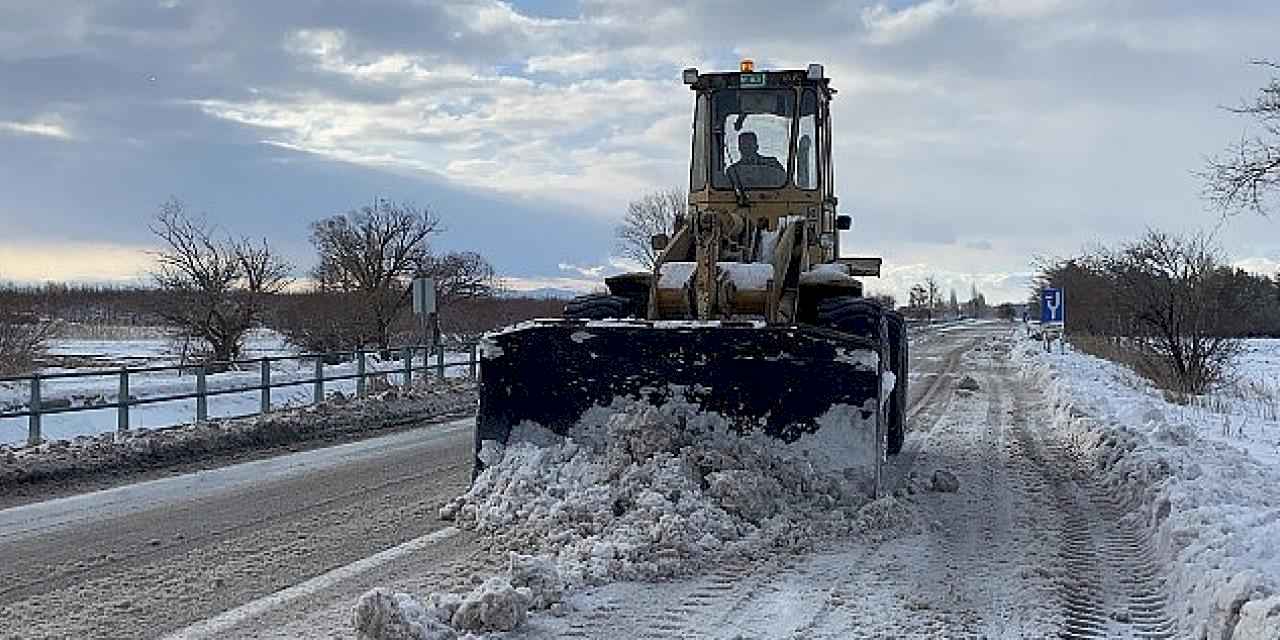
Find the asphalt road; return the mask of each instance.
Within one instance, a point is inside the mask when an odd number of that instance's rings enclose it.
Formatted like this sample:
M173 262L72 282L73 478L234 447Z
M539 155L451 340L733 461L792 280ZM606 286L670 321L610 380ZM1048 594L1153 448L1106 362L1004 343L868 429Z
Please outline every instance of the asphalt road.
M471 420L459 420L364 441L139 483L0 511L0 557L5 579L0 583L0 638L155 638L181 630L414 540L414 561L446 563L484 554L467 535L430 537L446 526L434 516L439 506L466 487L471 463ZM912 337L909 416L914 424L936 419L941 409L933 406L957 379L960 354L980 340L981 331L956 327L925 332ZM272 626L305 614L298 607L332 608L363 588L364 581L334 579L330 585L266 616ZM898 482L915 454L909 442L906 451L889 465L888 482ZM264 621L245 620L218 635L258 637Z

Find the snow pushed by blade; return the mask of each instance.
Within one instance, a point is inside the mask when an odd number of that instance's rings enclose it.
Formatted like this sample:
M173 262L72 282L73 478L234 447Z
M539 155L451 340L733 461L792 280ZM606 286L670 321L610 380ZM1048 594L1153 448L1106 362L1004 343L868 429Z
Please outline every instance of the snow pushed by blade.
M576 589L623 580L656 580L691 574L726 559L763 559L811 548L815 543L836 537L884 535L888 529L914 526L915 520L906 506L890 498L870 501L880 462L873 398L863 407L835 406L818 419L817 430L788 445L760 433L737 433L730 421L678 396L659 406L624 398L588 411L566 437L527 422L514 427L508 445L483 441L479 455L486 465L469 490L440 509L440 517L483 536L492 549L510 553L508 576L490 578L468 595L431 593L423 605L408 595L371 590L356 604L353 621L360 638L371 640L407 638L452 638L457 633L508 631L520 626L530 612L546 610L560 616L573 607L567 597Z
M746 557L801 545L824 535L846 533L858 527L859 509L867 503L878 455L874 419L863 419L864 408L835 406L818 421L819 430L789 445L759 434L733 432L723 416L699 412L698 406L676 399L657 407L624 399L588 412L566 438L527 423L516 428L507 447L487 442L482 446L489 465L476 479L471 489L441 509L441 516L483 534L509 550L550 556L568 586L597 585L616 580L649 580L686 574L726 556Z

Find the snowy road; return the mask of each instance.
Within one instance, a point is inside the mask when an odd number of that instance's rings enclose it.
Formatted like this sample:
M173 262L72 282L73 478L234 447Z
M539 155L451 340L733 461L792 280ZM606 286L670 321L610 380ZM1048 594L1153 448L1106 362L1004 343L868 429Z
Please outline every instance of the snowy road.
M1110 505L1078 474L1068 444L1048 439L1039 426L1044 400L1007 362L1006 328L977 326L924 335L912 341L911 434L903 454L891 460L890 485L901 489L940 468L957 473L960 493L918 492L906 499L924 520L917 529L824 545L804 554L782 554L764 562L729 564L698 578L654 585L619 583L579 594L575 612L565 617L534 616L520 637L1020 637L1115 637L1164 637L1162 611L1142 542L1117 529ZM0 552L8 571L0 590L0 637L351 638L350 609L357 596L374 585L417 593L466 589L473 576L498 572L502 563L469 532L452 532L434 517L437 507L464 488L470 463L470 425L459 422L337 447L0 512ZM977 391L957 389L963 374L976 379Z
M4 578L0 585L0 638L150 638L208 617L444 527L433 515L440 504L463 489L470 468L471 422L463 420L350 444L168 478L0 511L0 555Z
M959 358L963 371L978 383L977 391L958 390L951 384L936 393L939 406L914 424L914 458L893 460L895 465L912 464L918 474L948 469L960 477L960 493L919 493L911 499L926 522L917 530L829 543L808 553L780 555L766 561L732 564L701 578L661 584L614 583L583 595L576 604L580 612L561 619L544 615L533 620L524 638L616 638L616 629L634 629L634 637L727 638L1173 638L1146 547L1116 525L1114 507L1088 483L1062 444L1045 439L1038 426L1042 402L1008 364L1007 344L985 340Z

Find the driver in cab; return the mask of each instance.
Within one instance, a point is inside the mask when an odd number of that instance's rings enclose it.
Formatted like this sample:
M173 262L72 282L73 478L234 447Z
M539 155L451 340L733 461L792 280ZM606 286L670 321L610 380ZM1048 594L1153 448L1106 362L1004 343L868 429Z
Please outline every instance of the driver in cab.
M758 140L755 132L747 131L739 134L738 139L738 147L741 154L740 159L732 164L728 169L731 175L737 178L743 187L775 187L783 185L786 181L786 170L776 157L760 155L758 149Z

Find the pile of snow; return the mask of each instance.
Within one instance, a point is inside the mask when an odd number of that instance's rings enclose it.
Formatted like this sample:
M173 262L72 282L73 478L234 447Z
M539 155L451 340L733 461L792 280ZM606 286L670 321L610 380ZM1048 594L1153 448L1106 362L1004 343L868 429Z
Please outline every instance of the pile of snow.
M517 426L506 446L485 441L480 454L486 466L469 491L441 508L440 516L484 535L492 547L513 552L508 576L487 582L528 610L563 611L566 594L577 588L620 580L653 580L685 575L730 558L760 558L802 550L832 536L883 535L886 530L915 525L909 510L892 498L871 501L867 467L855 452L870 452L875 430L860 408L836 406L819 420L819 430L790 444L759 434L742 435L731 430L729 421L678 398L659 406L624 399L590 410L566 437L529 423ZM432 619L459 631L488 628L466 603L485 595L473 592L453 611L431 604L458 599L433 593L421 610L439 612ZM391 615L360 613L382 602L377 611L403 611L407 605L382 592L369 592L356 608L356 626ZM506 597L489 596L500 607L509 606ZM399 638L362 631L369 638Z
M1149 534L1167 570L1170 614L1179 622L1182 637L1274 640L1280 636L1280 523L1280 423L1240 415L1215 415L1164 402L1158 391L1119 365L1071 351L1062 355L1041 353L1037 344L1028 342L1020 351L1023 369L1047 388L1056 412L1055 427L1074 440L1097 469L1099 482L1120 501L1130 525Z
M468 492L441 508L441 517L457 520L458 526L485 534L503 548L550 556L569 585L669 577L692 571L724 555L750 556L812 540L828 532L847 532L858 523L858 512L869 500L874 430L857 408L835 407L819 421L822 428L790 445L760 434L742 435L732 431L729 422L717 414L700 413L698 406L676 399L658 407L626 399L588 412L567 438L527 423L516 428L507 447L486 441L480 453L487 466Z

